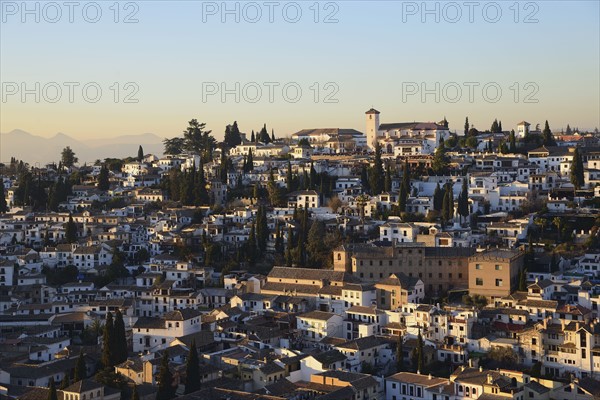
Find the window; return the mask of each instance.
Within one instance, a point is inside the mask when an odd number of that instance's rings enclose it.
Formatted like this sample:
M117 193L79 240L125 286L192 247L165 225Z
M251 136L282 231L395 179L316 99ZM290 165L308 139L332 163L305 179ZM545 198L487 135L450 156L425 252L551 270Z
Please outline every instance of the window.
M502 266L500 265L495 265L495 270L499 271L502 270Z
M480 264L476 264L475 267L476 270L481 270L481 265Z
M495 281L495 285L498 287L502 287L503 285L503 280L501 279L496 279Z
M476 285L479 286L483 286L483 279L481 278L476 278Z

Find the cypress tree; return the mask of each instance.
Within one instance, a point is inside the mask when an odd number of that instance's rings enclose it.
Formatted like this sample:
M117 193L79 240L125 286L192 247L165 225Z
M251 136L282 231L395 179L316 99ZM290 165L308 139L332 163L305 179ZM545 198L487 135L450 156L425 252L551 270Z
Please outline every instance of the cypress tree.
M108 190L110 187L109 175L109 171L107 167L103 165L98 176L98 189L104 191Z
M466 117L464 127L464 135L467 136L469 131L470 126L469 122L468 117Z
M286 182L287 188L287 192L290 193L293 191L293 177L291 165L290 161L288 159L287 167Z
M1 175L0 178L0 214L5 213L8 211L7 206L3 181Z
M105 369L111 368L115 365L114 360L114 356L113 352L114 348L114 326L112 313L108 312L106 317L106 321L104 327L103 335L102 354L101 360L103 365Z
M382 161L381 156L382 152L380 144L376 142L375 152L375 156L373 166L370 172L369 181L372 193L376 195L380 194L384 188L384 173Z
M54 380L53 378L50 378L49 383L49 388L48 393L47 400L58 400L57 392Z
M162 358L158 376L158 389L156 395L156 400L169 400L175 397L175 388L173 385L173 376L169 368L169 357L168 350L164 350Z
M458 212L460 216L466 218L469 216L469 212L468 193L467 179L465 176L463 179L461 192L458 198Z
M73 243L77 241L77 226L75 222L74 222L71 214L70 213L68 222L66 223L65 230L65 237L68 243Z
M249 149L247 160L247 172L253 171L254 167L253 162L253 158L252 149Z
M403 183L400 187L398 202L398 207L400 212L405 212L406 210L407 201L408 195L406 186Z
M201 378L200 374L198 353L197 351L195 339L193 339L190 346L186 366L186 374L185 395L201 389Z
M444 196L445 194L443 190L441 188L438 182L434 191L433 196L433 209L436 211L441 211L442 209Z
M144 152L142 146L140 145L138 149L138 154L137 158L140 163L144 158Z
M515 153L516 151L516 141L515 134L514 130L511 130L509 137L509 152L511 153Z
M518 290L521 291L527 291L527 286L526 275L527 271L525 268L521 268L520 272L519 273L519 283Z
M115 364L119 364L127 360L128 352L128 348L125 329L125 326L122 313L118 308L115 315L114 324L114 344L115 342L114 351L114 360Z
M570 175L570 182L574 185L576 189L579 189L585 185L584 172L584 167L582 157L579 151L578 147L575 147L573 155L573 159L571 164Z
M287 267L291 267L293 263L292 249L293 247L293 233L291 227L288 227L287 236L286 248L285 257L285 262Z
M254 142L252 143L256 142L256 140L254 130L252 130L251 137L251 142Z
M420 329L419 329L417 341L417 369L420 373L424 373L425 362L424 357L424 344Z
M547 120L546 119L544 129L542 133L543 140L543 144L546 146L556 146L556 142L551 131Z
M389 163L387 163L386 166L385 174L384 187L384 191L388 193L391 191L392 182L391 175L391 169Z
M396 353L396 360L397 372L403 371L404 367L403 345L403 336L399 333L397 342Z
M77 382L86 378L87 376L87 372L84 355L82 351L80 351L78 359L76 365L74 373L74 382Z
M69 374L67 373L65 373L65 374L62 381L61 382L60 389L63 390L67 388L70 384Z
M138 385L134 384L132 394L131 400L140 400L138 391L137 386Z

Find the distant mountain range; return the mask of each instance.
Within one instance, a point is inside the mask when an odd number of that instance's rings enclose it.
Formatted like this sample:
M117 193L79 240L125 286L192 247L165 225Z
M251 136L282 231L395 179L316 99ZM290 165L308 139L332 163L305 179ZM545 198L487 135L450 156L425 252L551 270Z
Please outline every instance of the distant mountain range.
M142 145L145 154L151 153L161 156L163 151L162 138L152 133L146 133L138 135L124 135L116 137L83 140L75 139L63 133L58 133L50 138L41 137L19 129L6 133L0 133L0 162L8 162L12 156L32 165L36 163L43 165L47 163L60 160L61 153L64 147L70 146L78 158L81 166L85 161L89 164L98 159L104 159L109 157L120 158L131 156L137 156L138 146Z

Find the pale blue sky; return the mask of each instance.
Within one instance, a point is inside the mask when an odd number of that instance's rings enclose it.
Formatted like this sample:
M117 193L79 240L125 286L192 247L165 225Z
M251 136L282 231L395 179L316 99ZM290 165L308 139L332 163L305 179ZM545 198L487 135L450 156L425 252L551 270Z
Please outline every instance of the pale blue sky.
M81 6L74 11L74 22L69 24L66 6L58 23L47 22L56 14L45 2L39 3L39 24L34 21L35 15L23 15L20 2L2 1L0 76L3 86L0 125L2 133L18 128L47 137L59 131L80 139L152 132L164 137L179 134L190 118L200 119L220 137L226 124L237 120L242 132L260 128L265 121L280 136L287 136L300 129L322 127L349 127L364 131L364 112L372 106L381 111L381 122L436 121L446 116L452 129L461 130L466 115L477 128L488 129L494 117L502 120L504 129L514 128L523 118L535 125L548 119L554 131L570 125L586 129L600 128L600 10L598 1L479 2L470 24L467 7L459 0L462 17L456 24L446 20L455 16L447 1L438 3L440 22L436 23L432 14L422 23L422 2L337 1L336 23L323 23L326 14L336 10L325 2L318 2L320 23L314 23L314 1L298 2L303 14L298 23L285 22L281 8L288 6L288 18L294 18L293 5L283 0L275 9L274 22L269 24L266 3L258 1L264 16L256 24L244 20L243 8L248 2L240 2L240 23L230 14L224 24L221 19L222 2L179 1L137 1L136 23L114 23L113 1L98 2L103 13L98 24L84 21ZM237 104L231 94L222 102L219 94L202 99L202 87L205 82L225 83L230 88L256 81L263 89L263 97L254 105L243 98ZM403 96L403 90L424 84L433 89L436 83L462 87L462 97L455 104L442 96L439 103L429 94L423 103L419 94ZM20 94L7 94L24 83L31 88L40 81L40 89L49 82L57 82L64 89L59 101L50 104L41 93L39 104L31 94L22 101ZM103 90L99 102L91 104L82 97L81 86L94 81ZM280 87L293 81L304 91L298 103L285 101ZM497 104L484 100L482 86L494 82L503 90ZM122 96L132 90L123 86L132 81L140 90L133 97L138 103L125 103ZM485 21L482 7L489 7L485 17L493 19L495 3L503 13L497 24ZM65 82L78 82L73 103L69 103ZM334 86L338 103L323 103L323 98ZM478 82L472 104L464 82ZM266 82L280 83L270 104ZM115 104L110 86L119 83L121 98ZM119 22L135 8L124 9L126 2L120 2ZM321 98L315 103L311 86L318 81ZM203 8L218 7L217 15L203 15ZM536 103L525 103L525 95L535 91ZM524 23L525 16L533 12L537 23ZM520 89L518 103L514 98L515 81ZM91 5L86 16L95 17ZM516 24L514 9L521 10ZM50 87L47 96L56 96ZM446 94L455 98L454 89ZM336 85L325 88L328 81ZM432 9L436 2L427 2Z

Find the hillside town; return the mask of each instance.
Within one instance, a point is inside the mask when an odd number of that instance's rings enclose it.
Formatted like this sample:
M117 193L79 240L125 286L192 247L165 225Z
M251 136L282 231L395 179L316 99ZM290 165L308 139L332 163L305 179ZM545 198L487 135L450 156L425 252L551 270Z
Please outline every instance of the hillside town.
M467 121L386 122L384 113L372 108L364 113L364 132L347 128L308 128L281 136L265 125L254 130L231 123L223 131L192 118L180 136L164 139L164 154L147 154L140 145L125 159L109 158L91 163L78 162L76 148L66 147L53 163L32 165L14 158L0 166L0 399L47 400L312 400L600 400L600 133L572 128L553 130L548 122L490 121L492 127L479 130Z

